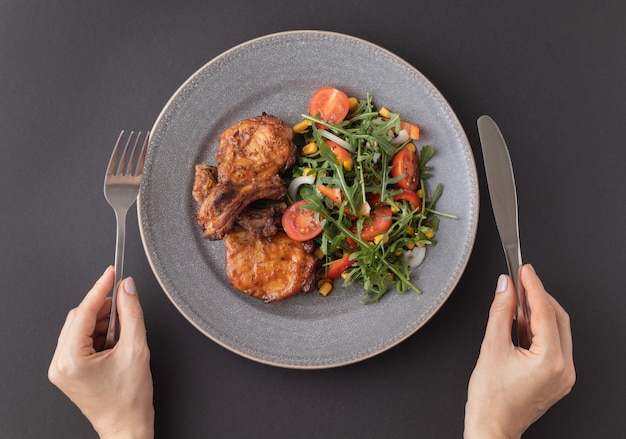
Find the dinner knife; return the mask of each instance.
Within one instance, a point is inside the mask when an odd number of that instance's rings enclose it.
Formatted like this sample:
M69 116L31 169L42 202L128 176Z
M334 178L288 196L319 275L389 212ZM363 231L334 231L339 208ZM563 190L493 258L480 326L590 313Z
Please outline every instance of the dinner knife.
M488 115L482 115L477 122L491 202L497 227L504 251L509 273L515 286L517 302L516 309L516 320L518 344L521 348L529 349L532 339L532 334L530 326L530 310L528 306L525 289L520 281L520 273L522 262L519 234L517 195L512 165L508 149L500 130L494 121Z

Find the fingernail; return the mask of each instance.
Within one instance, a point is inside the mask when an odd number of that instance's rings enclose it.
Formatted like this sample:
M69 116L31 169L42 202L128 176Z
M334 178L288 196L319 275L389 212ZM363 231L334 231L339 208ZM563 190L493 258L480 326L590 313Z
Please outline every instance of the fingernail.
M528 264L528 266L531 270L533 274L536 274L536 272L533 266L531 265L533 264Z
M137 293L136 286L134 281L132 277L128 277L124 282L124 289L127 295L136 295Z
M108 267L107 265L107 267L103 273L101 277L103 277L108 274L112 267L110 264Z
M498 279L496 290L497 293L505 292L508 286L508 279L506 275L502 274L501 274Z

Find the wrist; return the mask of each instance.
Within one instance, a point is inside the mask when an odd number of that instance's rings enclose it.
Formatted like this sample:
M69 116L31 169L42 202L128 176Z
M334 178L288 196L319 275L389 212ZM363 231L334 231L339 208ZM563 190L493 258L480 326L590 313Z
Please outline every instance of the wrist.
M466 413L464 427L464 439L521 439L521 433L517 434L506 431L506 428L503 428L503 424L496 421L494 414L488 413L481 416L474 414L470 408L466 405Z
M100 439L154 439L154 410L151 410L150 413L146 413L144 419L139 419L135 418L134 421L124 423L124 422L112 425L111 428L104 428L96 429L99 435Z
M463 438L466 439L519 439L522 437L519 435L514 435L512 436L508 435L503 432L488 428L485 426L479 426L467 427L466 425L464 432Z
M100 435L101 439L154 439L154 430L153 425L138 425L131 428L117 431L109 434Z

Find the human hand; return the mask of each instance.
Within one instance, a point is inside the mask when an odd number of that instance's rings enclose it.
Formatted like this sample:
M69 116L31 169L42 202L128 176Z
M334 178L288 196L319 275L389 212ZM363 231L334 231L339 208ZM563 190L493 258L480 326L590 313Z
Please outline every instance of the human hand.
M120 329L119 341L112 349L102 350L111 306L107 295L114 283L114 270L110 266L87 294L78 307L71 310L61 331L48 373L49 379L76 404L102 438L154 438L153 385L149 362L150 358L142 309L137 296L135 284L132 278L125 279L121 282L117 296L117 310L119 315Z
M545 291L542 283L530 265L525 265L521 272L521 281L525 287L531 312L532 344L528 350L516 346L512 343L511 330L516 304L516 297L510 276L503 275L499 278L496 294L491 307L485 335L478 360L469 382L464 438L519 438L530 425L539 418L555 403L569 393L575 382L575 373L572 350L572 340L569 316L556 300Z

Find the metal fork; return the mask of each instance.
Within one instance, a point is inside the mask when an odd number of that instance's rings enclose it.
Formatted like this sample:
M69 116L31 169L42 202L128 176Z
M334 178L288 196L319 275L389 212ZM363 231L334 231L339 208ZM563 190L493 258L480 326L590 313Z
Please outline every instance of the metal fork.
M112 298L110 317L105 343L105 349L113 347L119 338L119 325L116 307L116 297L119 284L122 278L124 257L126 222L126 215L129 209L135 202L138 196L142 172L149 141L149 132L146 133L145 140L140 144L141 132L133 140L134 132L130 133L128 139L124 142L124 131L121 131L111 156L104 180L104 196L115 211L117 223L115 262L115 277Z

